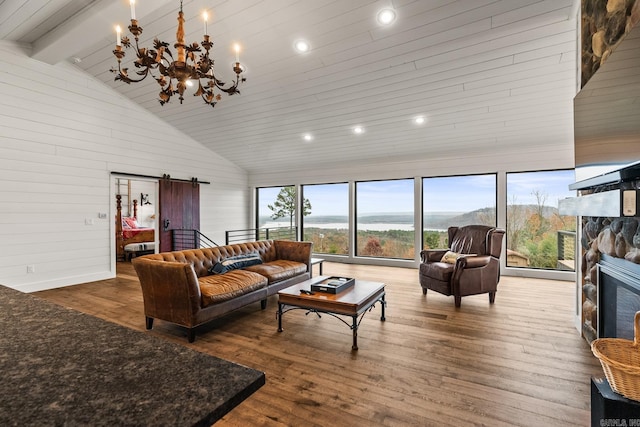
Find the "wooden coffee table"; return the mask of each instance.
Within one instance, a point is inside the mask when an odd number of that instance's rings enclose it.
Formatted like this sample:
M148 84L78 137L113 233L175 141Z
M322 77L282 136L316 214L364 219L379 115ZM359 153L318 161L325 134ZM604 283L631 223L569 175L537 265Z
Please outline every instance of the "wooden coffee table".
M358 350L357 341L357 330L365 314L372 309L377 302L381 302L381 321L385 321L385 287L384 283L365 281L356 279L353 286L337 294L314 291L313 295L309 295L299 292L303 290L310 291L311 284L324 280L328 276L320 276L284 289L278 292L278 332L282 332L282 317L285 312L297 309L301 309L318 314L325 313L338 319L351 328L353 335L352 350ZM350 323L338 316L347 316L352 318L352 322Z

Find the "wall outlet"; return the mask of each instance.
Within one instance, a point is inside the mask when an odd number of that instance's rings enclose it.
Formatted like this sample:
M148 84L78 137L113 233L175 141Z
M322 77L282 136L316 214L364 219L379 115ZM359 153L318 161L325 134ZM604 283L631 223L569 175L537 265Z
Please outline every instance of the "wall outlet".
M85 225L94 225L94 222L92 218L85 218Z
M30 274L35 273L35 265L27 265L27 273Z
M106 219L107 217L107 213L101 213L103 212L99 213L98 214L98 218L101 219Z

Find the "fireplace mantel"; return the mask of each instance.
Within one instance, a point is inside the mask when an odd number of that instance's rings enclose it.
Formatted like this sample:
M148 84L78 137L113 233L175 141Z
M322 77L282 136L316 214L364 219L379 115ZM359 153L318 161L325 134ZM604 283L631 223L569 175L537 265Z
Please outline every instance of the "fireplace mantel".
M640 215L640 188L638 184L640 177L640 162L636 162L611 172L574 183L569 186L570 190L580 190L580 197L567 198L559 201L559 211L561 215L602 217L634 217Z
M600 187L607 186L619 187L623 182L632 181L640 178L640 161L636 161L621 168L610 172L573 183L569 187L570 190L583 190L596 189Z

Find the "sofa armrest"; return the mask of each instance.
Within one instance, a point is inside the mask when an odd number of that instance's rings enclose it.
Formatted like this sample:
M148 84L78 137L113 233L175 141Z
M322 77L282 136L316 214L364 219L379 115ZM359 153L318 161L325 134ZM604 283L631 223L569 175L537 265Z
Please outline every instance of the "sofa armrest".
M185 326L192 327L193 315L201 309L201 295L197 277L193 266L187 263L164 261L137 257L132 261L141 285L144 301L145 315L151 317L169 321Z
M307 265L307 272L311 272L311 260L313 243L311 242L290 241L280 240L275 240L274 245L276 250L276 254L278 259L301 262Z

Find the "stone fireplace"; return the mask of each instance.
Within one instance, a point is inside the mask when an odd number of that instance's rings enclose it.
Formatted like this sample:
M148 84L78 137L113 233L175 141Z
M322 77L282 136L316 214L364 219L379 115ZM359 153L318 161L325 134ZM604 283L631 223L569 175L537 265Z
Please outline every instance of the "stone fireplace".
M574 100L574 147L576 182L570 189L579 191L579 197L567 200L564 209L561 200L560 209L562 214L579 216L581 231L578 276L579 312L582 334L590 342L596 338L611 334L627 334L616 325L627 324L625 311L640 309L637 290L640 277L636 269L640 263L640 159L640 109L638 105L640 94L640 0L608 1L581 0L579 35L580 88Z
M625 202L621 200L624 194L638 195L640 188L640 177L631 180L597 185L581 189L580 199L588 199L594 196L605 206L593 206L593 202L583 203L576 208L577 214L581 216L582 232L581 236L582 314L582 334L588 342L601 337L621 337L633 339L633 317L636 311L640 311L640 216L635 203L625 211ZM612 210L619 210L619 214L615 216L595 216L602 210L611 210L617 202ZM640 165L631 168L640 173ZM634 216L625 216L624 212L632 212ZM602 202L601 195L607 196Z

